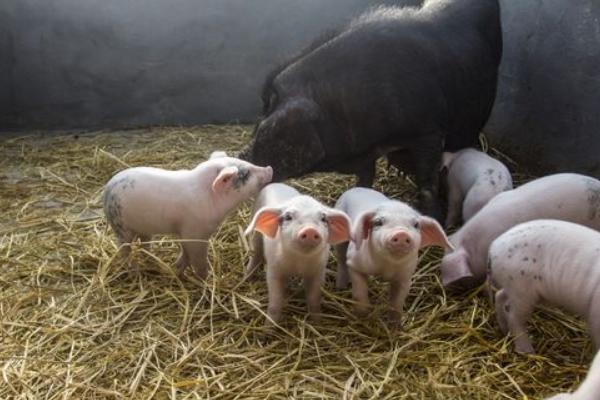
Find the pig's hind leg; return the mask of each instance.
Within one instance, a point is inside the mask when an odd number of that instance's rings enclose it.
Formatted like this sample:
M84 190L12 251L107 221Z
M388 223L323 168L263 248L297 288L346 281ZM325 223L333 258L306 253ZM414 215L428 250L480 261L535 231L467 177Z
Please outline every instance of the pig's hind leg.
M461 217L463 197L460 189L457 184L451 184L449 181L448 196L448 210L445 225L446 228L453 226L459 223Z
M348 268L346 260L347 256L347 250L350 243L346 242L335 246L335 250L337 262L336 285L336 289L342 290L348 287L349 279Z
M507 302L508 298L505 290L502 289L495 293L495 302L494 302L496 318L501 331L505 336L508 332L508 326L505 307L507 307Z
M537 300L531 290L526 290L515 293L515 291L507 290L507 299L504 303L503 309L509 331L514 338L515 350L520 353L535 353L530 339L527 333L527 322L535 307Z

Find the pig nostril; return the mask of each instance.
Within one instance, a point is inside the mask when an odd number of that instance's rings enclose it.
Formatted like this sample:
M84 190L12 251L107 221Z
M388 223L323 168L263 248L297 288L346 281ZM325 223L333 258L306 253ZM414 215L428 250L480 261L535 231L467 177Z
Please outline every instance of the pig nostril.
M410 239L408 238L404 241L408 244L410 244Z
M301 237L301 239L306 239L307 237L307 235L306 234L302 234Z

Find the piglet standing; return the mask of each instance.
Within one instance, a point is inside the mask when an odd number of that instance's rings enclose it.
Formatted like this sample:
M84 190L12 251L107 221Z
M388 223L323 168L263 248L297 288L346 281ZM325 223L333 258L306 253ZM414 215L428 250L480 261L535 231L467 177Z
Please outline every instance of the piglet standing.
M391 319L398 328L402 328L401 321L403 306L411 285L411 279L418 262L418 250L426 246L435 245L451 248L443 229L434 219L422 215L403 202L392 200L375 190L364 188L355 188L347 191L339 199L335 207L349 215L353 223L352 236L354 241L339 244L336 248L338 267L336 285L338 289L347 288L349 278L352 283L353 298L357 303L355 311L360 316L367 313L369 307L368 286L368 275L379 276L391 283L390 291Z
M446 228L459 223L462 215L462 219L465 223L497 194L513 188L512 176L506 166L498 160L482 152L472 148L467 148L454 153L447 152L443 153L443 165L448 171L447 179L448 185L448 212L446 222Z
M207 241L229 212L236 208L241 202L257 194L262 187L271 181L273 172L271 167L260 167L238 159L229 157L223 152L215 152L210 158L193 169L172 171L157 168L145 167L130 168L115 175L105 186L103 200L105 215L117 237L119 244L130 243L138 238L147 242L154 234L177 234L182 240L182 249L177 261L177 274L181 278L187 266L191 264L197 277L203 279L207 277ZM124 252L128 251L128 247L123 247Z
M489 254L489 278L491 285L500 289L495 296L496 316L501 329L505 334L508 330L514 337L515 348L518 352L533 353L533 348L526 331L526 323L535 306L542 301L555 305L582 316L588 321L592 336L597 347L600 345L600 233L584 226L559 220L536 220L514 226L491 243Z
M576 391L571 394L565 393L556 395L549 398L546 400L593 400L600 399L600 353L598 351L589 370L586 378Z
M442 280L445 286L465 288L473 287L485 281L488 250L492 241L509 229L517 224L537 219L555 219L568 221L584 225L600 231L600 181L587 176L570 173L562 173L548 176L534 180L515 189L500 193L493 198L459 230L449 238L456 250L446 253L441 264Z
M250 275L261 263L266 262L266 272L269 298L268 315L275 323L280 320L285 299L285 290L289 278L293 275L303 277L309 313L314 319L319 317L321 305L321 286L324 280L325 269L329 255L330 245L349 240L350 232L350 221L345 213L325 206L310 196L302 195L292 187L277 182L265 187L256 199L254 218L246 231L246 236L256 231L261 233L253 236L252 245L254 253L247 266L246 273Z

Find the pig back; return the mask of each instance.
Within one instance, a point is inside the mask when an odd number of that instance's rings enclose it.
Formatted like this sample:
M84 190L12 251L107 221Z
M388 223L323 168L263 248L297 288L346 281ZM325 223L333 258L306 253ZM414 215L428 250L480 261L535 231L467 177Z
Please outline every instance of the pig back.
M475 277L481 279L485 279L488 248L492 241L509 229L517 224L537 219L557 219L580 224L600 231L600 182L593 178L577 174L556 174L532 181L515 189L498 194L458 231L451 239L453 244L464 247L468 251L470 268Z
M280 183L272 183L265 186L259 193L255 202L254 211L266 206L273 207L278 206L288 201L293 198L302 195L295 189L288 185Z
M363 213L377 208L381 204L391 200L383 194L375 190L366 188L357 187L349 190L342 194L336 203L335 208L345 212L353 222Z

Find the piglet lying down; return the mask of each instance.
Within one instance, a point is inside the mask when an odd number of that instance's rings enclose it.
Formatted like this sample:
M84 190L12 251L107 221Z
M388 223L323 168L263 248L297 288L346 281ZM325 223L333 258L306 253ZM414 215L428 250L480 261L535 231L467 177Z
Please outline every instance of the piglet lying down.
M574 393L570 394L565 393L556 395L546 400L593 400L600 399L600 352L597 353L589 370L586 379Z
M302 195L295 189L284 184L275 183L267 186L262 190L256 200L254 217L246 232L246 236L257 230L260 234L254 234L252 245L254 253L247 266L246 274L251 274L261 263L266 262L266 271L269 301L268 316L277 323L281 318L283 306L285 302L285 289L290 276L303 277L309 313L314 318L319 319L321 303L321 287L324 280L325 269L329 255L330 245L349 240L350 234L350 221L345 213L325 206L310 196Z
M260 167L238 159L229 157L223 152L214 152L210 158L193 169L172 171L157 168L143 167L132 168L119 172L106 184L103 197L105 215L117 238L119 244L130 243L138 238L147 242L154 234L177 234L182 240L182 250L176 263L178 276L181 278L187 266L191 264L197 277L203 279L207 277L207 241L229 212L236 208L243 201L256 194L265 185L271 181L273 172L271 167ZM121 247L126 253L129 247Z
M491 284L500 289L495 296L496 315L501 330L505 333L509 331L514 337L515 348L518 352L533 353L533 348L526 331L526 323L535 306L542 301L562 307L567 310L583 316L587 320L596 347L600 346L600 233L587 227L565 221L553 220L536 220L515 226L500 236L491 244L489 254L489 279Z

